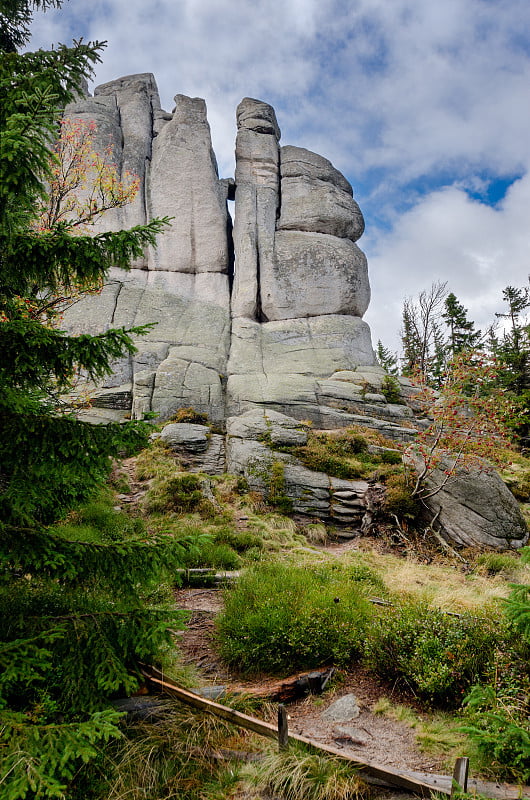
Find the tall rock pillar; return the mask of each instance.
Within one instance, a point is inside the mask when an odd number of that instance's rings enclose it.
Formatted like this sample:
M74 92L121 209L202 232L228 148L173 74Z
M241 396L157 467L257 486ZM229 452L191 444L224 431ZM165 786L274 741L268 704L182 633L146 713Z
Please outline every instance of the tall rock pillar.
M273 108L265 103L249 98L244 98L239 105L236 114L238 129L236 144L236 179L234 238L236 258L232 299L232 316L244 317L257 321L264 321L261 298L261 274L264 269L270 269L274 258L274 241L277 215L279 208L279 146L280 132Z

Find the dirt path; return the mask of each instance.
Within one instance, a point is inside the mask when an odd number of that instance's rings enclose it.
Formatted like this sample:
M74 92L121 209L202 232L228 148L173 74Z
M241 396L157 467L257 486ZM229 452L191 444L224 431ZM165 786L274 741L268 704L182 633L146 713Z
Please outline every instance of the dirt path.
M341 674L334 687L320 696L311 696L288 704L289 731L338 748L361 758L384 766L435 773L443 771L440 759L421 753L416 745L414 731L406 725L371 711L374 705L381 696L392 697L388 689L361 667ZM222 608L221 591L214 589L181 589L176 592L179 608L187 609L191 614L185 630L179 637L179 645L187 663L194 664L205 684L223 687L229 691L243 691L251 694L253 690L262 690L270 681L246 680L227 669L216 653L214 640L215 616ZM349 723L327 722L321 715L338 698L352 693L357 699L361 714Z

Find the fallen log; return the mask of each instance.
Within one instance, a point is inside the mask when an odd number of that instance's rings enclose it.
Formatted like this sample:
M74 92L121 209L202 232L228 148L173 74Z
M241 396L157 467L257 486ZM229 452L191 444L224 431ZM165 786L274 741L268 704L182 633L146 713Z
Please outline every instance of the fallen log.
M281 681L266 681L258 687L232 686L231 692L246 694L256 698L266 699L281 703L288 703L310 694L321 694L325 689L329 681L335 672L335 668L325 668L308 672L298 673Z

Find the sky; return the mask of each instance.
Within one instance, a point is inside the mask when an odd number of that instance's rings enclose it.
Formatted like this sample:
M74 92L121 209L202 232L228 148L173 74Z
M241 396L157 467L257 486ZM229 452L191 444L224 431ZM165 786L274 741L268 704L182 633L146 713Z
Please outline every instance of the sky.
M365 217L366 231L359 243L368 258L372 300L365 318L371 327L374 346L379 339L391 350L398 351L403 299L413 298L436 282L446 282L479 328L486 328L503 307L502 290L507 286L527 286L530 264L530 5L526 0L205 0L68 0L61 9L35 14L31 49L76 39L108 41L91 87L128 74L151 71L156 77L163 107L171 112L175 93L205 98L221 178L234 175L235 107L245 95L273 104L282 133L282 143L305 147L327 157L348 178Z

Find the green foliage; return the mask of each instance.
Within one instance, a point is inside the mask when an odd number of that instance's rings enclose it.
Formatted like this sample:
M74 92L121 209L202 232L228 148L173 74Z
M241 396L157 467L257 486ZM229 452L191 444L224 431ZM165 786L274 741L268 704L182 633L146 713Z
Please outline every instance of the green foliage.
M146 425L90 426L69 415L60 400L79 370L96 380L110 372L112 361L135 351L130 334L141 335L147 328L111 330L98 336L71 336L32 316L31 303L44 292L102 281L111 266L125 267L155 241L167 221L161 219L128 231L74 237L61 222L45 233L38 230L38 214L52 176L51 155L63 107L73 100L82 79L90 77L103 45L91 43L18 54L15 48L26 40L33 9L61 4L52 0L11 0L2 4L0 43L0 134L3 142L0 163L0 598L0 753L2 764L2 798L60 798L80 764L96 757L97 744L117 735L117 714L105 710L111 694L135 689L139 660L157 660L169 646L182 617L170 608L145 606L144 599L153 584L179 565L191 543L166 537L147 537L141 527L117 522L110 510L86 511L78 528L71 517L67 524L48 526L94 495L110 474L111 458L137 450L146 440Z
M521 584L519 585L513 585L512 591L506 605L506 612L507 616L512 622L515 628L527 646L530 647L530 584ZM527 547L522 549L522 563L530 564L530 548Z
M233 590L227 591L225 609L218 619L219 640L221 652L226 661L244 672L270 671L274 672L308 668L328 663L346 664L360 655L369 608L359 588L359 581L329 567L311 568L291 567L277 563L259 564L244 573Z
M458 707L465 692L485 675L491 664L496 643L499 638L498 623L479 620L467 614L455 617L420 602L412 600L397 607L383 607L371 623L365 649L367 663L377 674L410 689L427 700L450 707Z
M480 753L487 758L500 777L527 782L530 778L530 729L528 723L528 708L526 703L526 713L522 708L518 711L504 701L503 693L495 690L492 686L475 685L464 701L469 720L462 728L476 744Z
M378 362L391 376L398 375L398 363L397 354L393 353L382 344L381 340L378 340L376 350L376 354Z
M385 481L386 490L383 502L383 511L387 514L396 516L401 520L405 519L412 520L417 519L421 511L420 505L417 497L413 496L412 488L405 474L401 472L396 474L389 475Z
M496 552L489 552L478 555L476 563L479 569L484 571L489 575L502 575L510 577L517 572L520 565L520 560L516 557L508 553Z
M17 414L2 408L0 400L0 430L10 431L0 438L0 458L4 480L0 488L0 515L3 520L14 524L29 525L33 519L46 524L64 515L74 506L88 500L108 476L111 466L111 456L129 454L145 444L149 428L145 423L123 425L92 426L69 417L46 414L41 409L35 414Z
M475 742L480 752L488 758L501 776L526 781L530 780L530 728L529 723L530 701L530 585L512 585L512 591L505 605L506 616L513 627L512 639L499 651L490 680L474 686L465 701L468 720L464 729ZM530 563L530 548L523 549L522 563Z
M237 552L227 544L214 542L205 540L199 548L193 552L188 552L183 560L183 565L190 568L197 567L209 567L227 570L234 570L241 566L241 559Z
M167 701L157 704L155 713L144 721L126 722L122 725L123 737L109 743L102 751L98 760L82 768L76 777L71 792L72 800L164 800L180 798L187 800L226 800L238 778L238 765L232 761L226 768L224 760L220 763L211 754L227 748L249 750L248 732L235 733L233 726L217 717Z
M401 460L401 455L380 449L376 452L370 452L369 448L372 438L376 444L380 443L376 436L351 428L344 431L328 433L309 433L306 445L294 448L290 451L309 469L324 472L335 477L346 479L370 478L381 479L385 473L385 469L382 465L400 464Z
M293 508L292 501L286 494L285 472L285 464L281 461L275 458L272 462L266 475L267 497L267 502L281 513L288 514L292 512Z
M229 546L238 552L244 552L251 548L263 549L263 541L261 537L253 533L244 531L235 531L230 528L223 528L214 534L214 541L218 544L224 544Z
M392 375L386 375L383 381L381 391L388 403L399 403L401 400L401 389L398 380Z
M87 721L64 724L29 724L26 715L21 713L0 713L0 756L3 778L8 777L8 784L3 780L2 799L7 800L19 800L23 798L65 798L64 793L81 763L86 763L97 756L100 744L120 735L116 726L122 714L109 710L92 713Z
M196 511L202 511L208 513L211 509L211 504L204 495L202 484L204 480L199 474L175 471L170 475L154 481L152 488L148 492L145 503L146 510L153 513L172 512L181 514Z
M474 331L474 322L467 319L467 310L457 299L454 293L450 292L445 299L444 304L444 311L441 316L449 330L447 340L445 347L449 359L453 357L466 348L474 348L479 344L481 337L481 331Z

